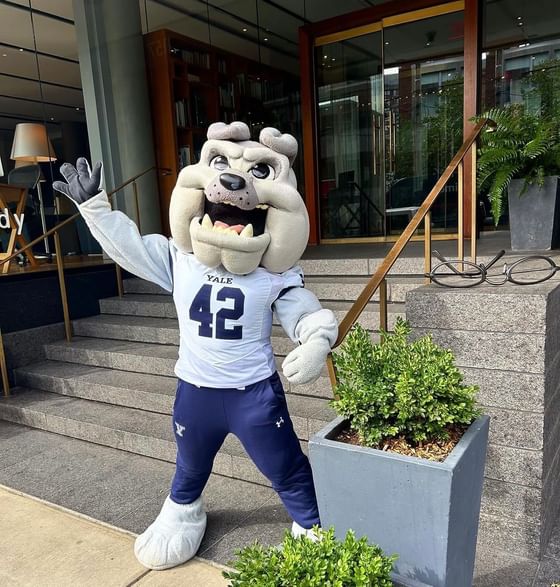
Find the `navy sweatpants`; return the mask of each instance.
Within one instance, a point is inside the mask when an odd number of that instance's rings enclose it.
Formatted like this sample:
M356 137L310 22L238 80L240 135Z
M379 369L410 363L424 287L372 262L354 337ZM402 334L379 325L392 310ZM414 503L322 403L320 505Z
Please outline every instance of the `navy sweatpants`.
M276 373L271 377L241 389L219 389L197 386L179 380L173 415L173 425L178 448L176 472L172 484L171 499L177 503L191 503L200 496L211 472L213 461L227 434L231 433L238 437L247 452L259 469L271 482L291 516L301 526L307 529L320 522L311 470L308 459L302 451L289 415L282 385L279 377Z

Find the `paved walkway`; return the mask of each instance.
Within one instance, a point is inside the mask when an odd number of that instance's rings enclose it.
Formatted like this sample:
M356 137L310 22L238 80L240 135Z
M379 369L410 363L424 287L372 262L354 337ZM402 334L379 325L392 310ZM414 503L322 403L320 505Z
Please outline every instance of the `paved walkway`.
M143 531L155 518L167 493L174 469L172 464L6 422L0 422L0 586L50 587L85 586L106 587L136 585L178 585L188 587L210 587L227 584L213 565L227 565L234 557L237 550L257 540L264 545L278 545L292 522L272 489L238 480L212 475L203 495L208 512L208 527L199 552L201 558L176 570L150 572L137 565L132 550L133 535ZM478 545L474 587L551 587L552 583L560 583L560 522L554 530L545 555L541 561L531 560L509 554L506 543ZM64 582L57 573L84 568L82 580ZM65 523L53 524L37 512L52 511ZM212 572L218 583L212 583L204 575L183 577L182 573ZM26 512L20 504L25 501L41 507ZM78 520L83 529L78 532L70 529L70 520ZM92 527L104 529L101 534L93 533ZM106 541L92 542L94 534ZM19 492L39 498L22 498ZM41 500L56 504L54 508ZM77 516L68 510L80 512Z
M0 485L0 523L2 538L0 542L0 583L3 587L22 586L61 587L89 586L122 587L133 585L141 587L157 587L182 585L189 586L222 587L228 583L222 576L222 566L200 559L195 559L177 568L159 572L147 570L136 561L133 552L134 535L69 511L4 487Z

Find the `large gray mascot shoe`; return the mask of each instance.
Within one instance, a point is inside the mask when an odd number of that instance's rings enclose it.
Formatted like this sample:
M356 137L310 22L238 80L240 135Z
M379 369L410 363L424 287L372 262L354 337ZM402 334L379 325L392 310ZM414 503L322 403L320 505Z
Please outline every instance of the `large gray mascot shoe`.
M200 497L194 502L190 504L177 504L167 497L160 513L154 522L147 528L145 532L137 537L134 548L135 555L139 562L146 567L153 570L161 570L173 567L184 563L193 557L199 549L206 527L207 517Z

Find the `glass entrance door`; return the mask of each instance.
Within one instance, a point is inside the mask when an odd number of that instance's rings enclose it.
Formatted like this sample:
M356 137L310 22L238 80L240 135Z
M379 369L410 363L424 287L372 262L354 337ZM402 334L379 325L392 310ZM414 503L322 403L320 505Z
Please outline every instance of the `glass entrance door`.
M315 48L315 60L318 127L318 169L322 238L334 239L352 237L365 237L383 234L384 216L384 170L382 33L381 25L371 27L376 30L350 39L326 43Z
M391 26L384 27L384 105L387 153L385 161L387 234L399 234L407 224L412 211L421 204L462 143L463 131L463 12L459 11ZM440 232L457 232L457 179L455 175L437 199L432 210L433 229Z
M463 121L463 13L461 3L452 4L389 18L365 27L318 39L315 49L318 151L318 186L322 240L358 238L393 238L401 232L462 143ZM457 225L457 179L449 183L436 202L432 217L434 231L454 233Z

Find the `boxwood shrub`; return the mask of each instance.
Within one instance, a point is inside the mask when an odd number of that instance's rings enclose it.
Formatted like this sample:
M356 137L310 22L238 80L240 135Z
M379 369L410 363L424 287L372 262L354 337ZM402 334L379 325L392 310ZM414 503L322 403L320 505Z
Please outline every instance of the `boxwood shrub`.
M357 433L362 445L376 447L384 438L402 436L414 443L427 440L446 440L448 436L448 427L452 424L470 425L479 414L475 404L476 386L463 385L463 377L456 365L452 352L435 344L429 334L411 342L407 339L411 330L407 322L399 317L392 333L382 333L381 342L375 344L368 332L358 325L353 328L334 357L338 383L335 392L337 399L330 402L337 413L350 420L350 428Z
M349 530L343 542L334 537L334 529L324 530L315 528L320 540L314 542L303 536L295 538L287 531L281 547L264 547L256 543L237 552L237 558L232 564L234 571L222 573L229 582L229 587L392 587L390 576L396 556L385 556L378 546L368 544L366 537L357 540L353 532Z

